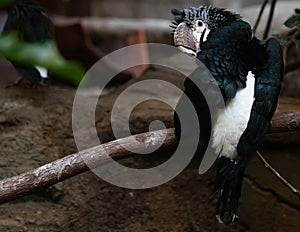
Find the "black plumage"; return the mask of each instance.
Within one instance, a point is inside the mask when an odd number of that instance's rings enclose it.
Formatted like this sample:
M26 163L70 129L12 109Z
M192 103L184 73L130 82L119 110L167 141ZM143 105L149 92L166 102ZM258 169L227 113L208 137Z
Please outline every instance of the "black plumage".
M7 20L4 28L4 32L12 32L17 34L18 38L22 41L27 43L38 44L42 44L53 41L53 30L51 22L46 15L44 10L36 1L32 0L17 0L14 4L7 9ZM36 67L32 66L28 66L16 62L12 62L12 63L21 76L26 79L35 84L39 83L44 84L48 84L49 80L48 80L47 76L42 76L40 72Z
M252 34L250 25L240 20L239 20L223 26L219 29L210 33L207 42L203 43L200 48L202 52L198 52L197 58L206 65L216 79L226 98L233 98L237 91L238 87L242 88L246 86L246 77L250 69L246 66L250 66L247 62L243 62L243 57L239 54L243 54L240 49L245 49L251 39Z
M283 75L284 65L283 66L282 52L281 47L278 41L274 39L269 39L265 45L261 45L264 49L266 53L266 56L262 66L258 69L254 70L256 74L255 94L255 98L251 112L251 115L249 120L248 125L240 140L237 148L238 152L241 157L246 157L250 154L255 152L263 137L270 127L270 122L274 113L275 112L280 92Z
M222 93L222 96L225 103L225 109L229 101L235 98L238 91L247 87L247 77L250 71L255 76L254 96L249 96L250 100L254 98L250 114L246 128L242 133L235 148L237 153L237 159L232 159L220 156L216 177L215 190L215 196L219 196L216 211L217 218L221 221L225 221L225 216L229 214L229 220L234 221L237 217L237 212L238 204L241 193L244 171L252 156L256 151L266 133L270 127L270 122L276 108L281 86L283 71L283 61L281 48L279 42L274 39L269 39L265 44L253 37L251 27L248 23L244 22L239 15L225 10L212 7L200 6L202 7L179 10L172 10L175 21L174 40L176 46L194 49L197 46L190 44L193 39L177 38L175 36L190 36L196 33L202 33L200 39L195 42L200 44L198 51L195 52L197 61L203 63L209 70L216 81ZM208 145L212 128L212 116L208 108L204 95L193 82L191 79L187 78L185 82L185 93L189 98L193 104L198 115L201 130L197 153L204 154ZM180 122L175 112L174 124L177 137L189 135L180 135ZM210 31L205 41L203 35L208 30ZM205 29L196 25L200 22L205 25ZM178 31L183 29L190 33L178 33ZM180 99L177 106L182 107ZM213 97L218 96L218 94L212 94Z

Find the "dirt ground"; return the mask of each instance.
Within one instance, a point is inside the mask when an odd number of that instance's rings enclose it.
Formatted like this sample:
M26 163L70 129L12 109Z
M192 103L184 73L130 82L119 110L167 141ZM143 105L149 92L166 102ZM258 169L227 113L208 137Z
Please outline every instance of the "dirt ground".
M0 206L0 231L16 232L21 231L110 231L130 232L135 231L189 231L300 231L300 200L267 171L255 156L245 177L239 211L241 219L238 223L229 227L218 223L214 217L215 202L209 200L213 192L214 178L214 167L207 173L201 176L197 173L200 160L199 157L194 159L186 169L178 176L162 186L145 190L131 190L119 188L105 182L91 172L84 173L48 188ZM74 140L71 123L72 115L72 106L75 90L71 88L52 87L46 88L39 87L34 89L15 87L0 90L0 178L4 179L32 169L77 151ZM299 151L300 137L299 132L285 135L268 136L260 151L286 177L296 186L300 187ZM135 133L147 131L149 123L155 119L163 120L167 127L172 127L172 110L164 104L156 102L149 102L136 108L131 116L131 131ZM110 106L120 91L118 90L100 99L96 117L96 123L99 135L103 142L113 139L108 122L110 112ZM140 80L161 77L179 86L183 83L176 78L180 75L173 71L157 68L150 68ZM126 161L126 165L145 166L154 166L165 159L164 155L144 158L131 158ZM297 108L293 110L300 110L300 100Z

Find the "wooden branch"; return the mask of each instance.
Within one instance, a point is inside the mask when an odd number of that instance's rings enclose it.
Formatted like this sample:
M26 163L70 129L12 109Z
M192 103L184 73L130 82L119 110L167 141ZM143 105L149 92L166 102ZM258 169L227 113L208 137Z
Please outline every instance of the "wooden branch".
M267 169L271 172L285 185L297 196L300 197L300 193L298 189L297 189L291 184L283 177L281 176L279 172L274 169L265 159L258 150L256 153L259 158L263 163L266 168Z
M265 9L266 6L269 0L264 0L263 4L262 5L258 16L255 24L253 28L253 33L255 36L256 32L256 31L261 20L261 18Z
M300 60L296 60L296 61L290 63L286 65L285 69L285 73L287 73L295 70L299 68L300 68Z
M273 18L275 8L277 0L272 0L271 5L269 16L265 31L263 37L264 40L267 39L271 26L271 25Z
M52 185L89 170L89 167L87 166L85 161L95 164L95 167L105 164L108 160L107 154L115 160L123 159L136 155L123 148L121 144L126 144L127 146L134 143L132 142L136 140L142 142L140 146L144 146L151 150L159 145L165 136L165 139L162 147L166 149L174 148L177 144L177 140L175 137L173 128L169 129L140 134L117 140L76 153L50 163L28 172L0 181L0 204L10 201L27 194ZM300 112L294 112L290 113L276 113L272 122L272 127L269 133L279 133L300 130ZM147 143L147 141L151 141L151 143ZM135 147L137 150L139 147Z
M274 133L279 133L295 131L300 130L300 112L286 112L284 113L276 113L273 118L272 121L272 126L269 132L267 132L271 134Z
M296 39L298 34L300 33L300 29L299 28L295 30L289 39L287 44L284 48L283 51L283 55L285 70L285 72L290 71L287 69L291 67L287 67L288 52L291 47L293 44L294 39ZM296 64L297 66L297 63Z
M133 155L131 152L123 148L121 144L126 144L127 146L131 144L136 140L142 142L143 146L141 149L147 147L147 149L152 149L161 143L165 136L165 140L163 144L163 148L168 149L176 146L177 140L174 134L174 129L168 129L159 131L145 133L132 136L104 144L67 156L63 158L42 166L34 170L0 181L0 204L10 201L29 193L52 185L89 170L89 168L84 161L95 164L96 167L107 162L109 158L107 154L115 160L127 158ZM139 147L135 147L135 149L139 149Z

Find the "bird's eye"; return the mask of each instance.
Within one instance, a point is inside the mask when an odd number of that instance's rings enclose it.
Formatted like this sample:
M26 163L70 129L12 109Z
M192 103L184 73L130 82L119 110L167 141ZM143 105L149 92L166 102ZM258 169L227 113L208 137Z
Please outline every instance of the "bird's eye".
M197 21L197 25L198 27L202 27L203 25L202 21Z

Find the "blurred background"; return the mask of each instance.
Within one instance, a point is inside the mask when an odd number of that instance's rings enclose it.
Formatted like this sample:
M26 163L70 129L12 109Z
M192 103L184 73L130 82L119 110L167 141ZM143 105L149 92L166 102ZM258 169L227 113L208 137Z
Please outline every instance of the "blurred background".
M78 62L87 70L101 58L107 54L120 48L137 43L144 43L148 42L161 43L173 45L170 24L172 17L170 10L174 8L187 8L191 6L210 5L226 8L241 14L245 20L254 26L262 3L262 0L176 0L145 0L139 1L127 0L43 0L39 3L45 8L47 13L54 25L55 37L58 49L64 58ZM286 19L292 15L299 0L294 1L278 1L275 10L269 36L273 34L282 34L288 30L283 24ZM120 73L112 85L119 85L133 77L137 77L144 71L146 67L139 67ZM0 58L0 66L5 74L0 80L0 85L4 85L14 79L16 75L9 63ZM264 13L256 33L257 38L261 38L265 29L269 13L270 6L268 4ZM145 51L140 51L141 59L146 60Z
M71 16L86 16L109 17L138 18L143 18L147 17L152 18L160 18L169 19L171 15L168 15L170 9L175 8L180 8L194 6L206 5L211 4L215 6L224 7L237 10L244 7L261 3L261 0L243 0L239 1L233 0L162 0L143 0L139 1L133 0L78 0L74 1L52 0L43 0L44 4L47 8L49 12Z

